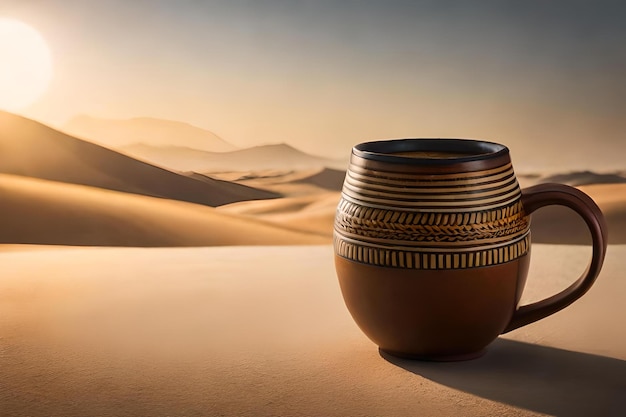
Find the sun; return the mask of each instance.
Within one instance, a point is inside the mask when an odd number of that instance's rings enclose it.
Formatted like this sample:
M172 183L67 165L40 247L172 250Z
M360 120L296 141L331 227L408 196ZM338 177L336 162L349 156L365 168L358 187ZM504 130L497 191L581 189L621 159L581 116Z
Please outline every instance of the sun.
M15 111L22 109L36 101L47 89L52 78L52 58L50 49L41 35L33 28L17 20L0 17L0 110Z

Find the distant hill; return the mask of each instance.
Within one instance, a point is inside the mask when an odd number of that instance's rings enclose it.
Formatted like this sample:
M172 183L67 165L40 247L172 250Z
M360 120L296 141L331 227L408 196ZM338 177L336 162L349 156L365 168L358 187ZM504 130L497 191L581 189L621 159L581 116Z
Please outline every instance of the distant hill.
M619 173L615 173L601 174L590 171L577 171L568 173L552 175L541 179L541 182L553 182L562 183L574 186L588 185L593 184L613 184L626 183L626 177Z
M70 136L31 120L5 112L0 112L0 173L5 173L102 188L118 191L185 201L212 206L217 206L239 201L281 197L278 194L225 181L207 179L202 181L167 170L132 158L109 149Z
M312 184L325 189L336 191L341 191L343 186L344 180L346 175L346 171L345 171L326 168L315 174L294 182L301 183Z
M144 143L149 145L164 146L170 145L188 147L205 151L220 152L235 150L235 146L227 142L214 133L209 131L183 122L145 117L121 120L97 118L85 115L81 115L72 119L63 126L62 130L71 135L108 147L116 149L136 143Z
M234 151L218 153L178 146L156 146L142 143L128 146L121 148L125 153L169 168L181 171L194 171L204 173L232 171L255 171L271 169L282 170L294 170L327 167L341 170L345 169L345 161L314 156L298 150L286 144L263 145Z

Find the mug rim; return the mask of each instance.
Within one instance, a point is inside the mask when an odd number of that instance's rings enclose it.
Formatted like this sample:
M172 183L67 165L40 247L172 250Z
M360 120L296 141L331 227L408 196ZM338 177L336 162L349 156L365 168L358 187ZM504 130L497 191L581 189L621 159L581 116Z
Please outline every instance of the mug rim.
M404 138L400 139L379 140L360 143L353 147L352 153L357 156L366 159L377 161L421 165L446 165L491 159L509 153L509 149L505 145L488 141L472 139L446 138ZM415 152L418 151L443 152L454 152L468 155L441 158L412 157L393 154L400 152Z

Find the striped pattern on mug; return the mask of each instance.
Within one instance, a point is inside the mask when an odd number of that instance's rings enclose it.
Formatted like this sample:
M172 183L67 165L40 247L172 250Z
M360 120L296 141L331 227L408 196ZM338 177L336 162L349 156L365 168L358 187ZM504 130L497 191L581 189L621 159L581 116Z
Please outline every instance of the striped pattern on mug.
M510 162L501 166L480 171L436 174L412 174L369 169L353 162L347 172L335 218L334 235L335 250L340 256L359 262L383 266L424 269L452 269L485 266L508 262L526 254L530 246L529 221L521 202L521 191Z

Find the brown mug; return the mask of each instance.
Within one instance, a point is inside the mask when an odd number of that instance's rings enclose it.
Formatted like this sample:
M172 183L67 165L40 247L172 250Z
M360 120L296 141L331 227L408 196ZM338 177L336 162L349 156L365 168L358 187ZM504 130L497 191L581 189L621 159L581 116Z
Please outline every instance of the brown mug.
M593 284L603 264L607 242L606 224L600 209L589 196L570 186L550 183L538 185L521 190L512 167L508 147L495 143L460 139L399 139L362 143L353 148L334 222L334 253L336 270L345 304L358 326L382 350L393 355L426 360L462 360L480 356L488 345L500 335L548 316L566 307L583 295ZM593 251L592 260L586 272L568 288L547 299L527 305L518 306L525 285L530 259L530 214L541 207L554 204L568 206L583 218L591 232Z

